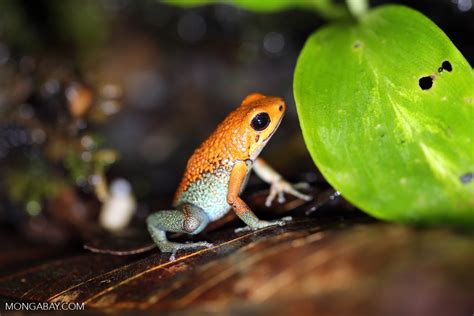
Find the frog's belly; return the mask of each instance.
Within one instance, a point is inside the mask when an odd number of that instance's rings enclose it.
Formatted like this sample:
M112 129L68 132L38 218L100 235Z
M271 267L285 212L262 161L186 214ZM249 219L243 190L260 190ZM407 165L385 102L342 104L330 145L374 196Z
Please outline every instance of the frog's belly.
M214 221L224 216L231 208L227 202L227 194L230 175L230 171L220 168L213 174L209 173L205 174L197 181L193 183L183 192L181 194L178 199L178 204L189 203L200 207L209 217L210 221Z

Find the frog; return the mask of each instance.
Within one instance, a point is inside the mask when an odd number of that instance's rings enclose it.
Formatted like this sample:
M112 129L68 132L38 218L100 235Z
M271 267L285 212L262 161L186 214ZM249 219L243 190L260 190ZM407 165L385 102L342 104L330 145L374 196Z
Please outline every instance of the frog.
M166 234L171 232L195 235L203 231L208 224L221 218L231 210L247 225L235 231L255 230L275 225L284 226L292 217L285 217L277 220L267 221L259 219L240 196L247 184L251 171L271 186L265 203L268 208L276 197L281 204L285 201L285 193L306 201L312 200L311 196L301 192L298 187L305 184L294 185L288 182L284 178L259 156L262 150L279 127L286 111L286 103L281 97L269 96L256 92L248 95L237 108L227 115L214 131L194 152L189 158L181 181L174 196L171 209L158 211L149 215L146 220L148 230L152 239L162 253L171 253L170 261L175 260L177 251L185 249L210 248L213 244L203 241L199 242L181 243L168 240Z

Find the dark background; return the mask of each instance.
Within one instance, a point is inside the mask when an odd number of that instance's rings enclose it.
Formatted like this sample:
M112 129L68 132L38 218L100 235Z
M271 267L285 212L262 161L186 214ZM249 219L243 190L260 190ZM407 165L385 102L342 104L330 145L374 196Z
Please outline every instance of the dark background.
M78 82L93 93L93 109L101 115L84 118L72 138L94 135L102 140L100 147L116 149L121 157L107 172L108 179L122 177L130 181L139 203L139 216L144 217L148 212L169 204L189 156L196 147L234 107L249 93L255 91L284 97L288 105L286 119L262 155L291 180L299 180L316 171L302 141L292 91L293 70L307 36L327 22L315 13L296 10L268 13L249 12L229 5L213 5L184 9L150 0L64 1L2 1L0 5L0 113L1 117L0 154L2 194L1 217L3 222L14 226L25 221L24 205L29 201L13 201L8 193L11 183L5 180L5 173L13 174L37 164L46 174L35 178L39 186L48 186L48 171L58 177L69 177L64 161L50 157L44 147L22 137L28 128L10 118L17 115L35 116L51 131L46 131L48 141L68 133L67 125L71 119L66 107L65 92L71 83ZM470 63L474 64L474 14L469 0L427 0L423 1L370 1L371 7L389 3L405 4L424 13L445 32ZM74 201L92 201L87 207L93 209L97 207L86 180L78 178L72 186L76 192Z

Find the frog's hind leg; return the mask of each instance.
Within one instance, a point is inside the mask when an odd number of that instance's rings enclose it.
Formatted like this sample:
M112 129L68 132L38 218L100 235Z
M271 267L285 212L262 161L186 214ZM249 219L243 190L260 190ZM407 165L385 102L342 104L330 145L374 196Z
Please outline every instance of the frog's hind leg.
M177 210L167 210L159 211L148 216L147 221L148 230L153 240L162 252L168 252L172 253L170 260L175 260L175 255L178 250L183 249L189 249L203 247L210 247L213 245L206 242L184 243L178 243L169 241L166 236L166 232L176 232L192 234L196 234L200 232L206 227L209 222L209 218L201 208L191 204L183 204L177 207Z

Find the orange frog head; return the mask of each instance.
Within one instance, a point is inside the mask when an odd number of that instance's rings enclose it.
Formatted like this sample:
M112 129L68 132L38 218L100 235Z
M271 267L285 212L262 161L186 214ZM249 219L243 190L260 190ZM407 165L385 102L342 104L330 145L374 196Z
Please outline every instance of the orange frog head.
M286 109L286 105L282 98L267 96L258 93L254 93L247 96L243 101L239 107L232 112L221 122L213 133L195 151L189 160L180 186L177 192L176 197L192 183L199 180L204 174L213 173L221 167L230 171L227 167L231 166L237 161L255 160L261 151L278 127L282 119Z
M224 121L219 126L215 133L227 139L232 144L227 143L228 147L233 147L234 159L256 159L260 152L277 129L284 115L287 106L281 97L265 96L259 93L254 93L247 96L238 108L228 115Z

